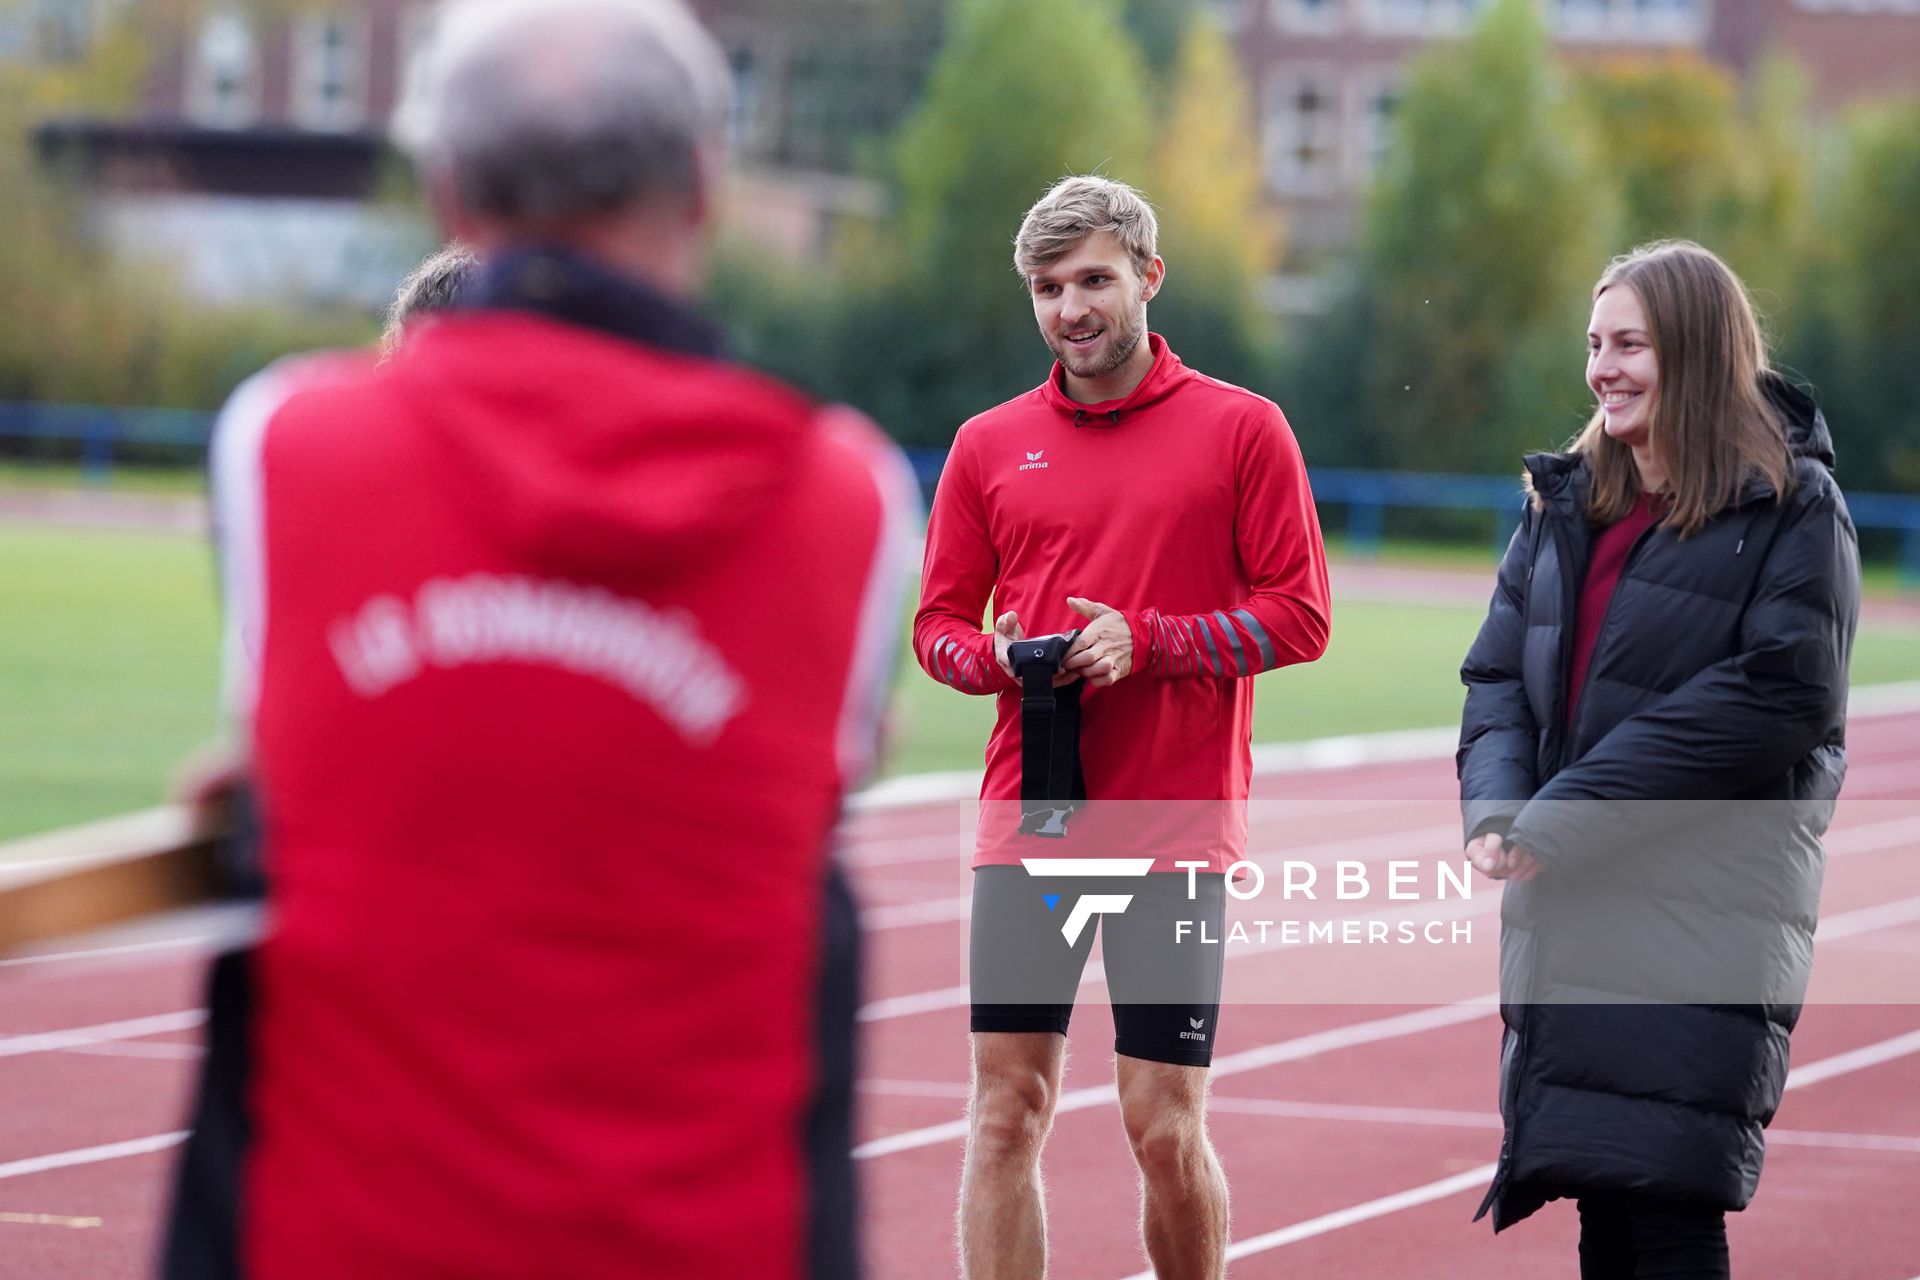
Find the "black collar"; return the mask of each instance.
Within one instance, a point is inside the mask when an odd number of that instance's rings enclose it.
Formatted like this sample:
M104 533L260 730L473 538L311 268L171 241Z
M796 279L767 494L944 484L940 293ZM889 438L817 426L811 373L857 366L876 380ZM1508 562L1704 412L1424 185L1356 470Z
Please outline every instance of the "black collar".
M463 292L461 307L520 309L673 352L717 359L727 355L723 330L691 307L629 277L622 276L576 252L552 246L532 245L507 249L482 265L472 284Z

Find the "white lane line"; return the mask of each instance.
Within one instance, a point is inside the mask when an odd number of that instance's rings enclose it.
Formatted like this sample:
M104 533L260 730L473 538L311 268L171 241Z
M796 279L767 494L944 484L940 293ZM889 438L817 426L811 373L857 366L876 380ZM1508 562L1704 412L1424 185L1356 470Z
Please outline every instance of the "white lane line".
M1869 1045L1791 1070L1784 1088L1789 1090L1812 1086L1836 1077L1895 1060L1920 1051L1920 1029L1875 1044Z
M1406 1209L1486 1186L1497 1168L1493 1163L1478 1168L1231 1244L1225 1256L1233 1261ZM1790 1072L1785 1087L1790 1091L1920 1051L1920 1030L1816 1062ZM1127 1280L1155 1280L1151 1271L1131 1276Z
M152 941L63 952L34 954L0 960L0 968L17 967L136 953L147 951L190 947L216 940L213 934L196 934L184 937L160 939Z
M858 1081L856 1086L860 1092L884 1096L936 1099L966 1099L969 1095L969 1087L965 1082L900 1080L894 1079L864 1079Z
M1475 879L1473 897L1437 903L1418 903L1366 913L1328 917L1333 922L1352 920L1362 923L1468 919L1496 912L1500 899L1498 886ZM1825 838L1829 858L1898 848L1920 839L1920 817L1902 817L1842 828ZM1817 929L1816 943L1834 941L1920 918L1920 899L1907 899L1822 918ZM863 1023L967 1007L970 989L963 984L935 990L878 999L861 1008L858 1017ZM1331 865L1318 860L1333 855L1361 861L1407 849L1415 841L1431 841L1436 833L1424 830L1352 838L1299 847L1294 855L1316 860L1316 865ZM863 911L863 924L872 916L881 928L905 927L914 912L959 911L964 919L970 899L954 898L923 904L902 904ZM1228 961L1318 944L1277 938L1235 946L1229 951ZM1079 985L1084 988L1104 982L1104 969L1098 961L1088 963ZM1260 853L1251 858L1262 863L1279 853Z
M1399 730L1280 743L1255 743L1252 748L1254 774L1264 775L1449 758L1458 746L1458 727L1449 725L1427 729ZM916 807L933 803L977 799L981 778L979 771L962 770L897 776L847 797L847 810L858 813ZM1852 689L1847 713L1853 719L1920 713L1920 680L1863 686Z
M0 1037L0 1058L20 1056L89 1046L112 1041L135 1039L151 1035L188 1030L201 1026L206 1020L205 1010L195 1009L122 1021L62 1030Z
M1208 1112L1283 1118L1383 1124L1420 1127L1467 1128L1498 1131L1503 1125L1498 1113L1444 1109L1335 1104L1274 1099L1213 1096L1208 1101ZM1843 1150L1867 1150L1920 1154L1920 1136L1769 1129L1766 1135L1767 1144Z
M1216 1058L1210 1075L1216 1079L1317 1056L1335 1050L1392 1039L1487 1017L1498 1011L1495 996L1487 995L1470 1000L1337 1027ZM860 1145L853 1153L856 1159L871 1159L966 1137L969 1122L963 1118L885 1136ZM1055 1112L1061 1114L1117 1103L1118 1097L1114 1084L1079 1088L1062 1094Z
M1439 1109L1320 1103L1274 1099L1213 1096L1208 1099L1208 1113L1224 1113L1299 1119L1378 1123L1430 1127L1448 1127L1500 1130L1503 1122L1497 1113Z
M1453 1176L1336 1211L1258 1236L1231 1243L1226 1251L1226 1260L1230 1262L1458 1194L1465 1191L1485 1188L1497 1168L1489 1163ZM1154 1273L1148 1270L1128 1280L1155 1280Z
M204 1056L205 1050L202 1045L194 1043L127 1041L68 1046L59 1052L95 1056L172 1060L195 1060Z
M188 1135L184 1130L143 1138L0 1163L0 1179L16 1178L57 1169L89 1164L165 1150L184 1141Z

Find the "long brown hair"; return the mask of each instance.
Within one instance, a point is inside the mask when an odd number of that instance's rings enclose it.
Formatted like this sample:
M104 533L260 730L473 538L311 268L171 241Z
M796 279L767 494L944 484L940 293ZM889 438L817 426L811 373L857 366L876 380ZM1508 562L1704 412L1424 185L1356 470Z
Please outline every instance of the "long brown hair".
M1671 505L1662 525L1684 538L1698 532L1712 517L1733 505L1750 479L1765 479L1779 499L1786 494L1792 475L1792 457L1782 424L1767 402L1759 379L1770 369L1764 336L1745 287L1716 254L1690 241L1662 241L1644 245L1610 263L1592 292L1595 300L1612 287L1631 288L1645 312L1660 376L1649 416L1649 445L1667 473ZM1630 446L1606 434L1604 412L1598 409L1569 447L1586 458L1593 478L1586 513L1592 524L1613 524L1630 513L1642 486Z

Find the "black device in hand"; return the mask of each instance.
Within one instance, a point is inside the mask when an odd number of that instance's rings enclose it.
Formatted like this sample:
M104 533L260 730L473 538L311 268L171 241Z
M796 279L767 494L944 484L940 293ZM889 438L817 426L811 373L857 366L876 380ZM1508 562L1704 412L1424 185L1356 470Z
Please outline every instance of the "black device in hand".
M1022 810L1020 833L1049 838L1064 838L1068 819L1087 796L1079 758L1079 680L1055 688L1053 682L1080 630L1031 638L1010 642L1007 662L1022 685Z

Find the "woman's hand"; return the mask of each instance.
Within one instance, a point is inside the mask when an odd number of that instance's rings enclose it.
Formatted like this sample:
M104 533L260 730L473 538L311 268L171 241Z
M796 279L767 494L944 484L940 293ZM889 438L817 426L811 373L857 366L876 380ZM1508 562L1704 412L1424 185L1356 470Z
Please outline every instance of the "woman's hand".
M1498 833L1488 833L1466 845L1466 854L1475 867L1490 879L1523 882L1531 879L1539 873L1541 865L1531 853L1520 846L1509 844Z

